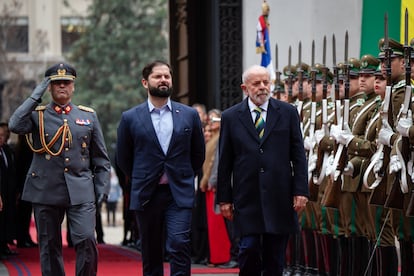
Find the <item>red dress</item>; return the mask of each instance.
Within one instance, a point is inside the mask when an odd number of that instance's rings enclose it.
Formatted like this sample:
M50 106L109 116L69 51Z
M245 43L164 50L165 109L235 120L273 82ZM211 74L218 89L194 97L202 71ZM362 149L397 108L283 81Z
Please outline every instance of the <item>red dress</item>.
M224 218L219 212L218 215L215 211L215 192L209 190L205 192L206 196L206 209L207 217L208 233L208 237L210 253L210 263L215 264L222 264L230 261L230 246L231 246L227 231L225 224Z

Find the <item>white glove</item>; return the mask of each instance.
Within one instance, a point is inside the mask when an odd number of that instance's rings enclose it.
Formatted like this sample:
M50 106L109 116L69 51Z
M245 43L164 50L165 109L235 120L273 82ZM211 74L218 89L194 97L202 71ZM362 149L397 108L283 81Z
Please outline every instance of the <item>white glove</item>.
M336 140L337 140L337 142L346 146L351 142L354 137L354 136L350 130L349 126L347 124L344 126L344 130L340 131L340 132Z
M309 154L308 167L308 173L310 173L314 171L316 169L317 155L313 154L311 154L310 156Z
M337 140L339 135L341 131L342 131L340 126L338 125L333 125L335 124L331 125L330 130L330 136L334 138L335 140L336 142Z
M314 134L315 139L317 144L319 144L321 140L322 140L325 135L325 131L322 129L318 129L320 130L316 130Z
M348 176L352 176L354 171L354 168L351 162L348 162L344 169L343 174Z
M330 154L327 161L326 169L325 174L326 176L330 176L336 169L336 167L334 167L334 159L336 157L332 154Z
M409 160L407 163L407 171L408 173L411 177L412 182L414 183L414 174L413 172L414 170L413 165L414 167L413 160Z
M390 174L393 173L400 171L402 167L401 164L401 162L398 156L399 155L392 155L390 159L389 168L389 172Z
M382 151L380 154L380 156L376 162L373 168L374 173L377 174L378 174L378 173L381 169L383 165L383 155L384 155Z
M304 139L304 148L308 151L314 150L313 149L315 145L315 140L312 138L308 136L307 135Z
M383 120L382 123L382 127L378 135L378 143L388 146L391 146L390 142L391 138L394 133L388 122L385 120Z
M409 130L410 128L413 124L412 115L412 111L410 110L408 110L407 114L407 118L400 118L400 119L396 128L396 129L402 136L407 137L409 136Z

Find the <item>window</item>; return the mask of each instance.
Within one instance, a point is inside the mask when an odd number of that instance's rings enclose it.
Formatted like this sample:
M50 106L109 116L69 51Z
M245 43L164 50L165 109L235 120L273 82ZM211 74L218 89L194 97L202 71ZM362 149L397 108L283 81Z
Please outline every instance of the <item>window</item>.
M21 53L28 53L28 17L17 17L15 18L11 18L7 20L2 20L5 18L2 18L1 23L2 23L0 27L1 31L1 38L4 42L2 46L3 46L6 52Z
M69 51L69 50L75 41L79 39L84 30L84 19L80 17L62 17L61 20L62 43L62 52L64 53Z

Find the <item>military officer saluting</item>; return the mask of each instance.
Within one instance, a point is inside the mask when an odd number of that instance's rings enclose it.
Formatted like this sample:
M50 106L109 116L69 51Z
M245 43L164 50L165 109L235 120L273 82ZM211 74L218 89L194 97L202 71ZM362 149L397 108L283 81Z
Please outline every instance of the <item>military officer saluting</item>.
M22 197L23 200L30 201L33 205L39 244L42 275L65 275L62 257L62 247L61 226L65 213L71 230L71 237L76 253L76 275L97 275L97 251L94 232L95 224L96 203L100 204L106 197L109 191L110 169L110 163L99 121L93 109L86 107L74 105L71 101L75 89L74 81L76 77L76 70L71 66L64 63L59 63L46 70L44 80L35 88L30 97L19 106L10 119L9 126L12 131L18 134L25 134L34 153L32 163L27 175ZM47 105L39 105L42 97L48 87L51 94L52 102Z

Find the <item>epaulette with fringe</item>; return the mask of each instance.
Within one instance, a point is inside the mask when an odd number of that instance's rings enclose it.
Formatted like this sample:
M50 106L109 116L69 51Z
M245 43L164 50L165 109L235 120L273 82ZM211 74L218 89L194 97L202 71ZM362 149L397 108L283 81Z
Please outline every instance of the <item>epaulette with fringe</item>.
M95 112L94 109L91 108L86 106L80 105L79 104L78 108L84 111L90 112L93 113Z
M41 111L46 110L47 107L43 105L38 105L40 106L37 106L35 110L37 111Z

